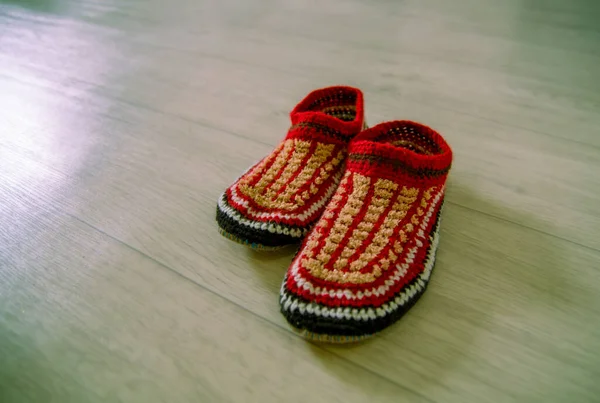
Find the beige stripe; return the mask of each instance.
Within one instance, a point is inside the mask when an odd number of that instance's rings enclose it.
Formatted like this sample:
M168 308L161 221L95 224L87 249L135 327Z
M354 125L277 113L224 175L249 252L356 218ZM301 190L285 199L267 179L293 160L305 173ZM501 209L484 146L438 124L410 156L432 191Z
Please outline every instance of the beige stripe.
M285 184L289 182L294 173L301 169L302 162L309 152L312 142L299 140L296 139L294 144L295 148L290 159L286 161L286 165L281 175L265 193L264 196L264 202L268 203L268 207L281 208L283 207L284 203L274 201L276 194Z
M393 250L389 250L387 258L382 259L375 265L373 274L378 278L381 274L381 270L387 270L398 258L404 249L404 244L406 244L409 238L408 238L407 234L413 231L415 227L420 225L425 211L419 207L413 215L410 221L404 225L403 229L399 231L398 238L394 243ZM431 198L431 193L436 190L436 186L424 191L420 201L421 206L422 204Z
M294 139L284 141L282 150L278 153L274 163L273 163L255 186L251 187L246 183L240 183L239 189L242 193L250 197L256 201L257 196L261 194L266 186L268 186L274 179L277 174L283 167L287 161L287 157L294 146ZM260 174L262 170L257 172ZM252 174L254 176L254 170Z
M269 208L280 208L284 207L284 203L275 203L272 199L276 191L280 188L282 184L287 182L293 173L300 168L302 159L308 154L310 147L310 142L294 139L286 140L283 151L277 157L275 161L254 188L242 184L239 189L245 194L253 199L258 205ZM284 169L280 177L273 183L275 177L282 168ZM274 184L265 192L265 188L272 183ZM291 158L287 159L291 150L293 150Z
M387 244L394 231L394 228L398 226L400 222L406 215L412 204L417 200L418 188L409 188L403 187L390 211L386 217L370 243L362 254L356 260L351 263L350 268L351 271L359 271L368 265L381 251ZM381 264L383 269L386 270L389 263L384 259Z
M246 175L242 177L242 179L238 182L241 184L249 184L260 175L262 174L267 165L271 164L281 153L283 149L286 142L285 141L280 143L276 149L268 156L265 158L257 165Z
M344 175L340 183L336 192L327 206L327 208L323 215L309 236L305 247L302 251L303 257L311 259L314 255L314 250L317 246L322 235L322 231L328 227L329 227L330 219L334 217L334 212L338 207L345 194L347 193L347 189L346 185L351 175L351 174L348 170Z
M335 146L334 144L330 144L318 143L314 152L310 157L306 164L298 175L287 186L284 191L277 196L276 204L288 204L296 192L313 177L314 173L324 164L331 155ZM298 200L293 200L297 203L292 203L294 209L298 207L299 202L303 204L305 199L308 199L309 195L307 191L303 201L302 195L297 195Z
M345 151L341 149L338 153L335 158L334 158L324 166L318 176L315 180L315 184L316 190L311 185L311 193L318 193L318 187L324 183L335 171L336 173L336 167L344 160L345 156Z
M347 202L343 207L328 236L323 247L315 259L313 258L305 259L303 263L311 273L315 277L328 280L339 274L344 274L335 270L331 271L324 269L324 264L328 263L331 255L339 246L340 243L348 231L353 219L359 212L363 204L370 187L370 178L359 174L353 174L353 190Z
M375 182L373 197L362 222L360 226L353 230L352 235L342 253L340 257L334 265L334 269L341 270L347 266L348 262L368 236L373 227L378 221L391 201L391 199L398 185L392 181L384 179L379 179Z
M366 258L363 268L374 258L376 251L372 248L383 249L391 236L390 230L397 226L404 217L411 206L417 200L418 189L414 188L408 189L405 186L400 192L391 210L384 220L384 222L375 236L373 241L359 259ZM315 277L331 282L359 284L371 283L382 274L382 269L386 270L389 266L391 258L397 258L396 254L392 252L387 258L388 262L373 265L373 270L368 273L361 273L358 268L354 271L331 270L331 271L324 269L322 262L316 259L307 259L302 262ZM368 252L374 255L369 260ZM363 222L361 222L367 226L371 224ZM404 234L403 240L407 239Z
M297 205L302 206L306 200L307 200L313 195L317 194L322 186L329 177L340 169L338 167L343 160L345 156L344 150L340 150L336 157L332 159L328 162L321 166L319 174L310 185L309 190L302 193L302 195L296 195L295 200ZM306 180L310 180L310 178Z

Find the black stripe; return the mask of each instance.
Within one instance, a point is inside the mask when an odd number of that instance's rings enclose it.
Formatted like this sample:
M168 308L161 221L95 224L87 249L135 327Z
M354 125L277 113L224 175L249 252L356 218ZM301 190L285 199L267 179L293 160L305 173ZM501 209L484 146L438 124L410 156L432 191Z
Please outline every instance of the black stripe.
M226 232L249 243L254 243L266 246L282 246L300 243L303 237L298 238L283 234L272 233L267 230L252 228L240 223L232 218L217 205L216 220L220 228ZM298 229L303 230L305 227L292 226L273 222L260 222L268 225L275 224L284 229ZM225 205L236 211L227 201L227 197L222 195L222 200Z
M309 110L313 109L316 107L320 107L324 104L329 104L335 102L336 104L340 102L347 101L352 102L353 106L356 101L357 97L357 93L350 93L343 91L330 94L320 97L309 104L307 108ZM339 106L337 105L330 105L333 106Z
M365 321L359 321L352 319L324 318L318 315L307 313L301 314L297 309L293 312L285 310L281 307L281 311L284 316L291 325L299 329L309 331L316 334L323 334L335 336L360 336L371 335L384 329L396 322L414 305L427 288L428 281L422 280L426 283L423 288L403 305L398 308L384 317L379 317ZM389 298L388 302L393 300L399 295L415 284L419 281L420 276L418 276L407 284L400 290ZM310 303L308 300L287 291L286 294L291 301ZM434 234L438 227L441 208L440 205L430 234ZM373 305L364 305L359 308L353 307L349 307L352 309L366 310L370 308L376 309ZM431 246L430 242L426 256L429 256ZM430 257L435 259L435 255Z
M327 126L320 124L312 122L300 122L290 127L290 131L301 128L310 128L335 138L342 141L349 142L354 136L344 134L339 131Z
M413 176L426 177L438 177L447 174L450 169L450 164L445 168L441 170L436 170L424 168L415 168L400 160L396 159L383 157L375 155L370 155L351 153L348 157L350 161L356 162L367 161L371 163L384 164L392 167L392 168L406 172Z

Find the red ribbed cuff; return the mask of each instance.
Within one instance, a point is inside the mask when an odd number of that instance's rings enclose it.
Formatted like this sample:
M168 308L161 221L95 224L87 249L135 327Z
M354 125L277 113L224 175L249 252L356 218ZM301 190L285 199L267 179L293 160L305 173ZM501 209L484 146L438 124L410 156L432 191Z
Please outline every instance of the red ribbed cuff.
M348 169L366 175L392 179L402 178L407 184L419 181L425 181L432 184L444 182L452 162L452 151L441 135L434 130L424 125L410 121L394 121L380 124L359 134L350 144L347 165Z
M293 110L290 115L292 123L291 131L309 126L318 128L323 127L335 132L341 137L347 136L348 141L362 129L364 120L364 102L362 92L356 88L345 86L334 86L313 91L304 98ZM340 107L346 106L354 108L355 118L348 122L323 112L323 109L329 107Z

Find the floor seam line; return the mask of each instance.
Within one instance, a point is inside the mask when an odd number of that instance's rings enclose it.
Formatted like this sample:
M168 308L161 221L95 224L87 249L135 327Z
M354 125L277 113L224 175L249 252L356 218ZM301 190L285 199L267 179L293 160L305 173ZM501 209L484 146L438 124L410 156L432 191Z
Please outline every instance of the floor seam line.
M554 234L541 230L501 217L494 215L495 214L485 212L447 199L445 203L467 210L507 223L544 235L590 250L600 254L600 249L595 248L570 239L564 238ZM67 177L72 178L70 174L65 173L61 170L42 162L35 160L19 151L14 150L6 144L0 143L0 147L10 150L25 158L32 160L42 165L47 168ZM78 219L78 217L72 216ZM82 219L81 221L85 223Z
M407 391L428 401L433 403L433 401L413 390L412 390L373 370L350 360L330 350L326 347L310 342L298 335L290 329L280 326L276 323L260 315L238 303L213 290L176 270L150 255L110 234L105 231L70 213L65 213L66 215L123 246L132 251L150 260L156 264L186 281L219 298L226 301L248 313L259 320L270 325L279 330L291 335L297 340L309 343L317 348L330 354L345 362L361 369L399 388Z
M547 232L510 220L506 218L500 217L490 213L484 212L468 206L464 205L448 200L447 203L460 208L484 215L485 216L507 223L547 236L576 245L582 248L590 250L595 252L600 253L600 250L594 247L582 244L576 241L560 237L560 236Z

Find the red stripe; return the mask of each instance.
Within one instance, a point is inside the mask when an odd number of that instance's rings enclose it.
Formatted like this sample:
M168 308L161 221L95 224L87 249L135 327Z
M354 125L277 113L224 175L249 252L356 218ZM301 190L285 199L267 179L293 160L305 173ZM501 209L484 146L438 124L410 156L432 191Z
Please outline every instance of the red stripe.
M347 203L350 196L354 189L353 180L352 176L349 176L347 182L345 186L345 193L342 197L342 200L339 201L338 205L335 210L333 210L334 213L332 218L328 220L329 224L325 229L320 229L322 235L318 244L314 250L315 253L319 253L324 246L324 242L325 242L331 230L330 230L333 225L339 216L342 208ZM324 216L321 219L325 220Z
M292 275L288 277L287 286L289 291L306 299L318 302L323 305L331 307L342 306L348 306L359 307L367 305L378 307L389 301L392 296L400 291L404 286L412 281L424 271L424 265L430 243L429 239L435 219L433 219L439 210L441 203L441 199L432 214L432 218L424 231L427 237L423 242L423 247L419 248L415 257L414 262L409 268L405 276L391 286L388 290L385 295L378 297L374 295L370 297L364 296L362 300L349 299L344 296L341 298L332 298L328 295L324 296L320 295L316 296L307 291L298 287ZM299 273L301 277L308 279L316 286L324 287L329 290L333 289L335 291L339 290L350 289L355 292L381 287L396 269L395 267L391 270L386 271L383 275L371 283L361 285L345 283L333 283L315 278L300 264ZM416 234L408 242L402 255L396 262L402 262L405 257L406 253L416 245Z
M343 164L343 158L338 165L332 170L326 180L320 185L318 185L319 189L317 193L313 195L311 194L310 198L305 202L307 203L296 211L306 210L311 207L314 201L318 201L321 197L320 196L326 192L329 187L334 176L340 171ZM320 167L316 169L311 178L300 187L297 194L301 194L305 191L310 191L310 185L315 182L315 181L320 174L321 170L336 157L340 150L336 145L333 150L331 155Z
M364 253L367 247L371 244L373 239L378 231L381 227L384 221L387 216L392 210L396 200L401 190L401 186L398 186L398 188L393 194L388 205L379 219L374 228L363 242L356 251L354 255L356 260ZM389 250L391 242L387 242L387 243L379 254L375 256L375 259L367 265L367 266L360 270L361 273L366 273L372 271L372 267L371 267L384 250ZM398 225L394 230L391 239L397 237L401 225Z
M298 209L291 211L287 211L280 209L274 209L260 206L251 199L236 189L237 196L248 203L248 207L234 201L231 196L231 188L227 189L228 203L242 214L255 221L264 222L272 221L305 227L320 217L322 213L327 206L329 201L325 201L322 207L318 209L308 216L304 220L294 217L288 219L274 218L257 218L252 216L248 213L249 207L256 212L265 212L271 214L281 214L298 216L302 214L314 205L318 200L320 200L334 183L333 177L343 168L339 168L338 172L334 172L321 186L318 193L311 198L305 205Z
M282 193L286 190L289 185L297 178L304 168L307 162L313 155L315 151L318 144L313 141L310 145L308 151L306 155L302 160L297 170L293 173L288 182L283 185L276 193L274 200ZM291 198L292 201L296 193L294 193Z
M274 178L263 190L262 194L264 195L268 190L280 177L285 170L287 164L283 164L282 166L276 174ZM290 148L290 150L286 157L286 160L289 160L293 154L293 153L295 149L295 143L294 146Z
M364 200L363 204L360 209L358 214L353 220L349 228L346 232L340 243L340 245L332 255L330 261L325 267L333 271L333 265L337 260L341 254L344 248L352 234L353 230L356 229L359 223L364 220L364 216L366 215L368 208L373 198L374 192L374 187L371 180L369 183L369 188ZM347 269L343 271L350 271Z
M279 144L276 149L280 147L279 152L273 152L264 158L268 160L268 161L264 168L262 172L253 179L248 185L252 187L256 185L261 178L271 166L276 158L276 156L282 152L284 147L283 143ZM247 175L250 175L258 165L262 163L262 160L255 164L252 168ZM240 178L241 179L244 177Z

